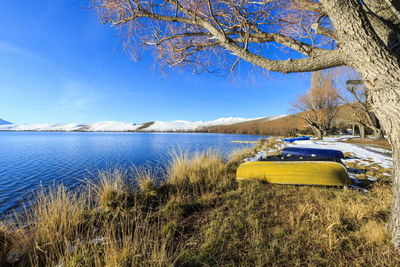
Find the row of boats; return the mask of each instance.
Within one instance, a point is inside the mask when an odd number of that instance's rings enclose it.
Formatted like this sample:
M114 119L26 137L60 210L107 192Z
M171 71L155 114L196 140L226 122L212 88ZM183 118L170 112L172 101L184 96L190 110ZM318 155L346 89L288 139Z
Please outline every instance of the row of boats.
M287 147L282 150L281 156L271 156L261 158L257 161L242 163L237 170L237 180L249 180L258 179L263 180L269 183L280 184L314 185L337 186L350 186L354 181L349 177L348 170L341 160L345 158L344 154L340 150L308 148L292 147Z

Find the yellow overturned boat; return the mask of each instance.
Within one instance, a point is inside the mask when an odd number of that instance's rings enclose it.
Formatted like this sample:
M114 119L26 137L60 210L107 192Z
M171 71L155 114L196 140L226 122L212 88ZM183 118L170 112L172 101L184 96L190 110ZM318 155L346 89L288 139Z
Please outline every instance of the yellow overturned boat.
M269 157L265 160L244 163L239 166L237 170L237 180L252 180L256 179L263 180L269 183L280 184L309 185L342 186L350 185L352 183L344 166L335 159L329 159L325 158L321 159L316 158L302 157L292 158L291 157Z

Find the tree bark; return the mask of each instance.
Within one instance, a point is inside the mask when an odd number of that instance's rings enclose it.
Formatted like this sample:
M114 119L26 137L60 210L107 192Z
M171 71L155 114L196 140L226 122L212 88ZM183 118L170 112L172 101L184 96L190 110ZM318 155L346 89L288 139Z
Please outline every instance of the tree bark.
M320 130L317 131L318 139L319 140L323 140L323 132Z
M399 251L400 247L400 58L390 47L387 40L383 40L380 36L372 26L362 9L362 4L357 0L320 0L336 28L337 33L341 40L340 45L346 56L349 60L348 65L358 71L362 76L371 96L373 110L377 116L381 124L389 137L393 152L393 187L392 214L390 222L390 228L392 235L392 242Z
M382 129L374 129L374 137L376 140L380 140L384 139L384 133Z
M362 124L360 123L356 126L358 126L360 137L361 139L365 139L366 135L365 137L365 126Z
M392 208L391 219L389 225L390 230L392 234L392 241L396 248L400 250L400 88L391 86L388 83L388 87L384 87L380 90L385 90L385 93L374 92L373 99L374 97L374 108L378 117L389 137L389 141L392 145L393 159L393 173ZM399 77L400 75L400 67L399 69Z
M397 140L394 140L394 136L392 134L390 137L392 143L393 153L393 168L394 166L393 179L392 203L391 218L389 228L392 234L392 242L399 250L400 244L400 198L400 152L398 146L400 142L400 136L397 134Z
M323 130L319 129L318 127L312 126L313 131L317 134L318 141L319 140L323 140L324 133Z

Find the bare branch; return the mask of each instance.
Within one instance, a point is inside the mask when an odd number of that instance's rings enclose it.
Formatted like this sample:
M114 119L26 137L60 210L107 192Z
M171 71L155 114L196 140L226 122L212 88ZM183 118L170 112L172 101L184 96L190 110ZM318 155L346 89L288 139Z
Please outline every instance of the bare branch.
M321 26L317 21L316 23L312 24L311 28L318 34L320 34L328 37L334 40L337 40L338 38L335 32L331 30Z
M237 64L238 62L239 64L240 58L237 58L237 59L233 65L230 71L231 72L233 72Z
M264 69L284 73L313 71L345 65L347 59L337 50L325 49L324 42L317 41L309 29L311 24L323 16L323 9L321 4L307 0L299 0L295 2L273 0L265 2L261 8L255 9L254 5L259 6L259 3L254 3L250 1L234 2L226 0L219 0L215 2L211 0L202 1L182 0L92 0L99 4L98 9L103 15L103 22L112 24L121 28L126 27L126 35L129 40L134 38L140 41L139 45L152 45L159 54L159 59L173 66L192 60L198 62L202 60L206 61L207 57L200 58L200 54L207 50L209 56L214 55L232 54L238 57ZM273 60L265 50L263 45L270 42L274 42L299 53L306 57L299 56L295 59L279 60ZM274 18L277 8L287 9L288 14L283 13L277 16L285 17L286 21ZM289 28L294 25L300 29L299 35L295 34L291 37ZM276 26L281 27L280 32L270 31ZM311 40L311 44L304 41L305 37ZM289 27L288 34L284 34L286 26ZM253 44L259 44L258 48ZM299 11L301 6L303 12Z
M316 55L321 52L328 51L327 49L318 48L295 39L282 34L274 33L265 33L261 32L263 33L251 34L249 37L249 42L259 43L268 42L275 42L285 46L294 50L302 54L309 56ZM242 37L234 39L234 41L239 42L243 42L245 38Z
M305 58L296 59L280 60L271 60L254 54L247 51L244 51L239 47L233 43L229 43L227 44L223 44L227 49L232 51L234 55L236 55L253 64L268 70L273 71L285 73L302 72L314 71L346 65L346 61L339 50L337 50L321 53L317 56Z
M308 11L313 12L320 14L326 14L324 10L322 5L320 3L314 2L310 0L294 0L300 9Z

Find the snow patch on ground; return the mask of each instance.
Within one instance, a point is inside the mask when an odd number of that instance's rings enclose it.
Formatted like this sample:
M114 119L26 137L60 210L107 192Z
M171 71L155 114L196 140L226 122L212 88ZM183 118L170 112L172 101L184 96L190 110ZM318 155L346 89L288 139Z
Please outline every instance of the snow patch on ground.
M244 162L252 162L260 160L261 158L267 156L267 152L263 150L259 152L258 152L256 156L247 158L244 159Z
M375 150L370 150L370 148L364 148L354 144L339 142L337 141L343 140L343 137L339 137L328 137L323 140L306 140L296 141L292 144L288 144L288 146L293 146L309 148L334 149L342 151L344 153L349 152L355 155L356 159L347 159L343 160L344 163L349 162L354 162L356 161L365 164L371 164L371 161L378 164L383 168L393 168L392 157L381 153L381 149Z
M391 151L379 148L374 148L372 149L369 147L364 148L354 144L339 142L344 141L355 137L353 136L334 136L332 137L325 137L324 140L301 140L290 143L283 142L275 145L275 148L280 149L286 147L294 147L292 146L300 147L309 148L332 149L339 150L344 153L349 152L354 154L354 158L341 160L346 164L346 162L355 162L366 165L371 165L371 163L375 163L379 165L383 168L393 168L392 157L388 155L391 154ZM263 150L259 152L256 156L245 159L245 161L256 161L265 156L276 151L275 149L272 149L267 152ZM390 176L389 172L384 174Z

